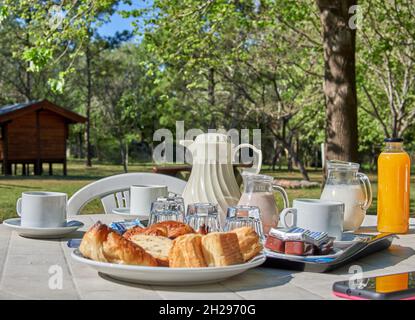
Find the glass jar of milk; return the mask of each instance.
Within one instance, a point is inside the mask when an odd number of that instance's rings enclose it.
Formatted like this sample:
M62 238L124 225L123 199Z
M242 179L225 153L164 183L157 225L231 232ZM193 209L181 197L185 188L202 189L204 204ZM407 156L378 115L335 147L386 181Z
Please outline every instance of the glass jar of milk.
M324 200L333 200L343 202L345 206L343 229L346 231L353 231L358 229L361 225L365 217L367 209L370 207L372 200L372 191L369 179L365 174L358 172L360 166L356 163L346 162L335 160L333 161L328 161L327 168L327 178L321 197Z

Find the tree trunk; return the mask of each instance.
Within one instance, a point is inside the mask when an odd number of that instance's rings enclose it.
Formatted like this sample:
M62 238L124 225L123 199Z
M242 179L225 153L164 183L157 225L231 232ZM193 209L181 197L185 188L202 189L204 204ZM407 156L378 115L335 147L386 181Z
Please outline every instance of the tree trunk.
M126 152L125 145L122 139L119 139L119 143L121 159L122 164L124 172L127 173L128 171L128 163Z
M32 87L31 75L29 71L26 71L26 91L25 95L26 97L26 101L28 102L32 100L32 90L31 85Z
M32 100L32 86L31 75L30 71L28 71L30 66L30 62L27 62L27 70L25 71L26 75L26 78L25 83L26 81L25 87L25 91L26 101L28 102ZM28 31L26 31L26 44L29 48L31 46L30 41L30 35ZM31 19L28 19L28 24L29 24Z
M304 180L309 181L310 181L307 170L302 161L300 160L299 155L295 150L292 144L288 144L286 142L284 146L288 152L289 159L289 163L293 163L298 167L301 173ZM292 168L292 164L291 165Z
M337 159L347 161L358 161L358 140L357 117L356 77L355 72L355 51L356 29L349 27L349 21L353 14L349 14L349 7L357 4L357 0L316 0L318 6L320 10L320 15L323 31L323 44L324 50L325 72L324 92L326 99L326 155L327 159Z
M90 44L88 43L86 47L86 68L87 84L87 88L86 111L86 119L87 117L85 134L86 146L86 166L91 168L92 164L92 160L91 139L90 135L91 119L91 111L92 89L91 59L92 60L90 49Z
M275 170L276 165L280 158L280 150L278 146L279 145L275 145L274 152L274 154L272 162L272 171L276 171Z
M124 168L125 172L128 172L129 160L129 148L128 141L126 141L125 146L125 161Z
M79 131L78 136L78 141L79 145L78 156L80 159L83 159L84 156L83 151L84 150L83 141L82 131Z
M293 166L292 155L287 149L287 168L288 172L293 172Z
M215 72L213 68L209 68L208 75L208 96L209 104L211 108L211 112L212 116L210 127L215 128L216 119L215 118L215 112L214 108L216 103L215 98Z
M298 155L294 155L293 158L293 159L300 171L304 180L309 181L310 181L310 179L306 168L303 162L299 159Z

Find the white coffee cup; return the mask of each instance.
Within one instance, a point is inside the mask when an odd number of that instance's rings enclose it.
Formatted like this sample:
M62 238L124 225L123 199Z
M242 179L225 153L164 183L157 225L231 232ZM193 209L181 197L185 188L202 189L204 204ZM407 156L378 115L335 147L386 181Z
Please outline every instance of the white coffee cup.
M150 216L151 206L152 202L156 201L158 197L164 197L168 196L168 191L167 186L161 185L132 185L130 188L130 215Z
M23 192L22 197L17 200L16 206L16 210L21 219L21 226L25 227L48 228L63 227L66 223L66 216L67 194L58 192L34 191L32 192Z
M338 240L341 240L343 231L344 204L342 202L328 201L317 199L295 199L293 202L293 207L284 209L280 215L280 222L284 228L298 227L312 231L326 232L329 236L334 237ZM289 216L292 216L291 223L286 222Z

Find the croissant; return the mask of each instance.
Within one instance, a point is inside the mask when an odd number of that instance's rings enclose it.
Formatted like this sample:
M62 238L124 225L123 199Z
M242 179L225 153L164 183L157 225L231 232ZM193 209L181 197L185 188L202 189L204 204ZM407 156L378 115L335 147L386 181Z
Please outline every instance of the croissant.
M98 221L98 222L93 225L89 229L84 235L81 242L79 249L82 255L93 260L98 261L102 261L107 262L107 260L104 253L103 244L106 240L108 235L111 231L107 226Z
M139 235L139 234L155 236L160 236L167 237L168 233L167 228L164 226L158 226L154 225L148 228L142 228L138 226L132 228L126 231L123 235L126 239L131 240L134 235Z
M160 227L166 227L167 229L167 237L171 239L174 239L180 236L187 234L191 234L195 233L194 229L188 225L182 222L176 221L165 221L154 224L150 228L155 226Z
M96 261L100 261L107 262L125 264L149 266L158 266L156 259L139 246L117 234L105 225L98 221L86 232L82 240L79 248L81 253L86 257Z
M154 224L147 228L136 227L132 228L125 232L123 236L127 239L131 241L132 236L139 234L151 235L156 236L162 236L167 237L171 239L174 239L182 235L196 232L188 225L184 223L176 221L165 221Z

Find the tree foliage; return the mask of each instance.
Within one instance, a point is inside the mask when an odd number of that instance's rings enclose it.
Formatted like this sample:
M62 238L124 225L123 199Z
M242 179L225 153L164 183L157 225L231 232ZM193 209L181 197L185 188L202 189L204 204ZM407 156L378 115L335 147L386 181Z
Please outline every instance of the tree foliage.
M102 160L122 161L127 171L128 154L140 154L133 149L151 151L155 129L166 128L175 131L176 121L184 121L186 128L222 129L261 128L262 144L266 162L275 165L283 163L300 168L307 180L307 167L319 162L320 144L325 141L325 103L323 89L324 66L321 25L317 5L306 0L153 0L143 9L118 11L117 5L132 1L99 0L54 1L50 0L0 0L0 102L4 104L27 100L47 98L81 113L90 112L92 154ZM369 0L361 4L361 19L357 33L357 86L359 113L359 149L361 161L372 162L379 150L384 136L400 135L413 142L415 111L414 101L415 79L414 66L415 0L397 0L391 1ZM140 41L133 43L129 32L103 38L99 33L99 26L109 21L114 12L136 19L135 35ZM71 132L70 145L75 156L85 157L84 126L75 126Z

